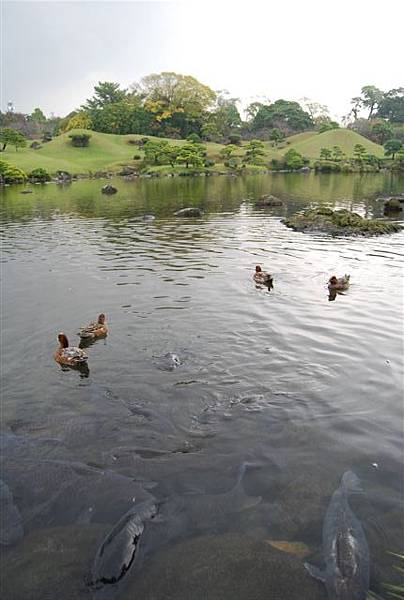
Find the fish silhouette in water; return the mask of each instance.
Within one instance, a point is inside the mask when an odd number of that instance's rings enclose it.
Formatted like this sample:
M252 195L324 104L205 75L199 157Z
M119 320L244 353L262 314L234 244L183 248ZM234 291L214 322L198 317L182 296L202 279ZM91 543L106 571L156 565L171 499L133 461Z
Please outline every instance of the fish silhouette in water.
M134 507L134 497L137 502L152 500L151 494L144 489L143 485L127 477L105 470L97 469L81 463L58 460L14 460L9 458L0 463L3 481L18 499L18 507L26 533L34 529L52 526L56 524L60 526L83 522L110 523L116 521Z
M333 494L326 513L323 526L323 552L325 564L325 570L323 571L307 563L304 565L310 574L324 583L330 600L366 600L367 593L369 588L369 553L367 541L361 524L352 511L348 502L348 491L361 491L359 479L352 471L348 471L343 474L340 487Z
M156 505L152 501L148 501L127 512L116 524L103 541L96 554L92 570L91 579L92 585L97 586L104 584L113 584L118 582L122 579L133 563L145 526L145 521L152 519L156 515L157 509Z
M4 545L6 546L14 544L21 540L24 534L21 515L18 508L14 502L13 495L9 487L4 481L0 479L0 545Z
M263 499L259 496L250 496L245 492L242 481L249 463L243 463L240 468L236 485L227 492L216 494L207 494L193 493L170 497L159 505L159 519L151 522L144 537L144 542L139 555L139 563L148 557L158 549L170 542L201 533L214 530L222 526L227 527L230 516L255 506Z
M156 364L158 369L165 371L172 371L176 369L176 368L182 364L177 354L169 352L162 356L157 358Z

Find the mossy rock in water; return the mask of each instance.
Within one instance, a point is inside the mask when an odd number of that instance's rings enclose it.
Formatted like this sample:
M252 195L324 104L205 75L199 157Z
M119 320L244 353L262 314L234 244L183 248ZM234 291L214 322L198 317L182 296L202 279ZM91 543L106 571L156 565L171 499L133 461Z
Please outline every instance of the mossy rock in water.
M323 586L310 577L299 558L277 549L264 542L257 542L248 537L237 534L226 534L219 536L205 536L186 541L158 553L143 565L142 569L130 580L127 588L121 596L121 600L191 600L287 600L302 600L302 598L313 600L325 600L325 590Z
M283 206L283 201L270 194L268 194L261 196L255 203L255 207L259 208L272 207L276 207Z
M387 200L384 206L384 211L385 213L394 212L399 212L403 210L404 208L404 196L401 200L398 198L391 198Z
M29 534L17 545L9 549L1 555L2 573L2 598L9 600L34 600L38 599L79 600L90 597L86 580L98 546L108 529L106 525L91 525L79 526L75 525L71 527L59 527L37 530Z
M398 224L374 219L365 219L358 214L344 209L334 211L323 207L318 209L310 209L283 220L283 222L286 226L298 231L304 232L309 231L317 231L329 234L333 236L344 235L357 235L370 236L387 234L397 232L403 228Z

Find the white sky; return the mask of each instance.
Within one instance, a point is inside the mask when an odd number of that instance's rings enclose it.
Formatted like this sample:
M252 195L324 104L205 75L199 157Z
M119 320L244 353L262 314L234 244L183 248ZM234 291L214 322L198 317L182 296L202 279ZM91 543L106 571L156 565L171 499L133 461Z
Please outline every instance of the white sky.
M240 97L244 104L265 97L273 101L279 98L298 100L305 96L328 106L333 116L339 118L349 110L351 96L359 95L361 86L373 84L384 90L404 86L404 0L336 0L332 2L324 0L247 0L240 2L233 0L166 2L63 2L9 1L1 1L1 109L12 99L17 111L30 112L38 105L47 113L65 114L77 107L92 95L93 87L99 80L117 81L125 87L149 73L167 70L192 75L215 90L227 89L232 96Z

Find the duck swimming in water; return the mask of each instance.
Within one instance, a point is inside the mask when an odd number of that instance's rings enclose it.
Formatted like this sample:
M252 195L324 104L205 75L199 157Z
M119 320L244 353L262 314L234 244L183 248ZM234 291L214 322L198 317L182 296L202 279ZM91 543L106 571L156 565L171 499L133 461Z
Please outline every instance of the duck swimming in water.
M81 328L78 334L82 340L91 340L107 335L108 331L108 327L107 327L105 314L101 313L98 318L98 322L93 322L86 326Z
M342 291L348 289L350 280L350 275L345 275L342 277L338 278L334 275L329 279L328 286L329 291Z
M272 275L264 271L263 272L261 268L258 264L255 268L255 273L254 271L253 278L254 280L257 284L272 287L273 281Z
M55 361L62 365L73 367L77 367L86 364L88 359L88 355L81 349L77 347L69 347L69 343L66 335L62 332L58 334L58 339L60 346L56 351L54 355Z

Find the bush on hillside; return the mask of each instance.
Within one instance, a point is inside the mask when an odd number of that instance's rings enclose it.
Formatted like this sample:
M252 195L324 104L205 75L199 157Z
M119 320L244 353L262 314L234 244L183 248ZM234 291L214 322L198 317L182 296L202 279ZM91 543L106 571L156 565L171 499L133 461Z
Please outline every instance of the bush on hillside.
M35 182L44 183L51 180L51 178L49 174L45 169L41 168L38 168L34 169L30 172L28 177L31 182Z
M68 122L63 131L66 132L73 129L82 129L91 130L93 126L92 121L88 114L82 112L73 116Z
M286 166L289 169L298 169L302 168L305 164L305 161L302 155L298 152L292 148L285 153L284 158Z
M326 159L322 159L317 161L314 163L314 168L316 172L328 173L335 172L340 172L342 168L341 163L336 161Z
M241 141L241 135L237 133L231 133L233 134L229 134L228 139L229 137L229 143L232 144L236 145L240 145Z
M89 142L92 134L88 134L82 133L80 134L70 134L68 137L72 140L71 142L74 147L85 147L89 146Z
M16 183L22 183L27 180L27 176L25 172L3 160L0 160L0 183L7 183L11 184Z
M187 136L186 140L192 143L200 143L201 141L201 140L200 136L196 133L191 133Z

